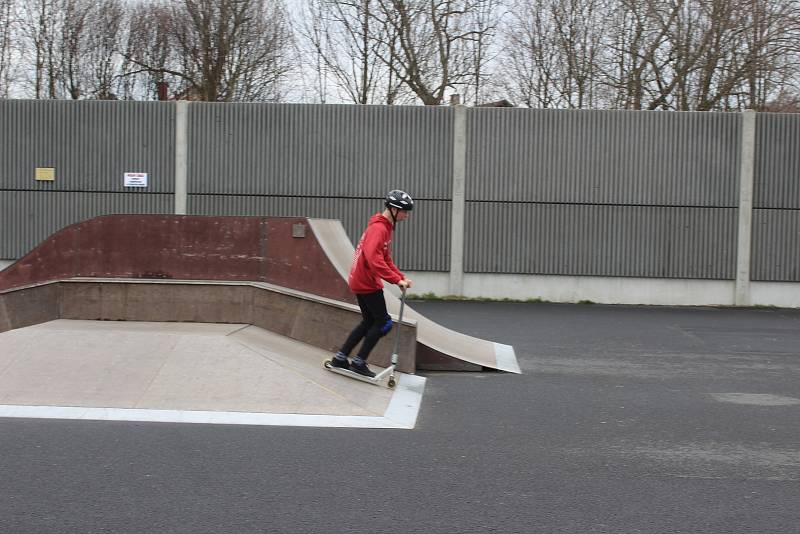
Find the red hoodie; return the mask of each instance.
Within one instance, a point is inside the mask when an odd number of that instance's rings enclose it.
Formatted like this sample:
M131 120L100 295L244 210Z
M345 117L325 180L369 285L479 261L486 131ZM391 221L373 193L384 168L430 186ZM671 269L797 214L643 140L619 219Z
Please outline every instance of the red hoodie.
M383 289L383 280L395 284L406 278L394 264L390 256L390 247L393 230L393 224L379 212L371 218L356 248L349 276L349 286L354 293L361 294L370 293Z

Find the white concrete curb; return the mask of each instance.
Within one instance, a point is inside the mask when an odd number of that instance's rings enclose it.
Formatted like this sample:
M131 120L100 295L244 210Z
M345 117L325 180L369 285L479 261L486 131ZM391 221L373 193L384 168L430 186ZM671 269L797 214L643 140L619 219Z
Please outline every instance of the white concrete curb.
M192 411L174 410L54 406L0 405L0 418L23 418L110 421L151 422L239 425L353 428L414 429L422 399L426 379L418 376L399 374L399 382L383 417L243 412Z

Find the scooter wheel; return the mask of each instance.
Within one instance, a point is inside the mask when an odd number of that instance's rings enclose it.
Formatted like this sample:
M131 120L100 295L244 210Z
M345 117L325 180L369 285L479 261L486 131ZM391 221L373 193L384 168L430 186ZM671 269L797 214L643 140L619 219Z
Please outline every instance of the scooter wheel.
M332 367L330 359L325 359L327 360L324 360L323 364L326 369L330 369Z
M389 378L388 382L388 386L389 388L393 388L396 386L396 382L394 378Z

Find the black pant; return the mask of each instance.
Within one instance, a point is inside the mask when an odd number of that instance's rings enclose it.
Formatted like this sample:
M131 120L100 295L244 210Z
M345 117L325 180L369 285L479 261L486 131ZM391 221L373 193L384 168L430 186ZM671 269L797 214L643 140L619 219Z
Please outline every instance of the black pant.
M362 313L362 321L352 331L341 349L342 353L349 356L351 352L360 341L364 340L357 355L366 361L370 353L381 337L387 334L393 325L391 319L387 312L382 289L372 293L355 295Z

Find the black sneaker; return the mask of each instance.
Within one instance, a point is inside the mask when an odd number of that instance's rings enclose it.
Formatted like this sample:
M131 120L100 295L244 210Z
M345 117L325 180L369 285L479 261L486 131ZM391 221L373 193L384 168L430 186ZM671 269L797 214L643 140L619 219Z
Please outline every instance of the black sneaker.
M358 374L371 378L376 377L375 373L370 370L366 363L358 364L354 362L350 364L350 370Z
M346 357L341 359L338 355L331 358L331 367L343 369L347 370L351 368Z

